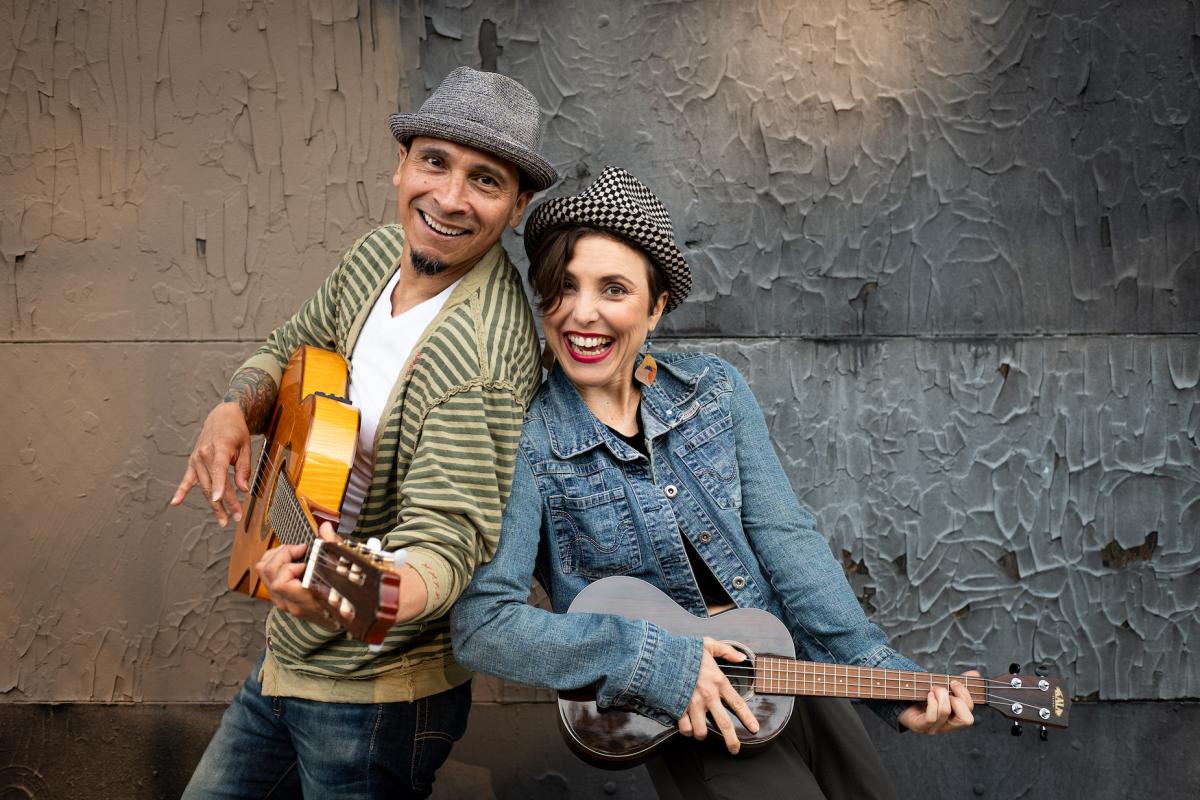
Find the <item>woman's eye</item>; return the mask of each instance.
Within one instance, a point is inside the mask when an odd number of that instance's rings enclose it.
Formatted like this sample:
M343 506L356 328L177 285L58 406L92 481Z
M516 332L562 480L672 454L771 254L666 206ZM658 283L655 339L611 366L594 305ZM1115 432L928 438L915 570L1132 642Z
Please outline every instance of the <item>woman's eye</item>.
M627 293L625 287L613 284L606 287L605 292L610 295L617 296L623 295Z

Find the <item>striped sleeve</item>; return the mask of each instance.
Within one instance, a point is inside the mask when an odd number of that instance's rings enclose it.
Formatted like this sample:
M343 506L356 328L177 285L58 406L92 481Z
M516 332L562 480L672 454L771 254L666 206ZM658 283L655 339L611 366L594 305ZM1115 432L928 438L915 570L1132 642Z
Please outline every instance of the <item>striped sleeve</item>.
M387 549L408 547L408 563L422 576L428 591L426 609L414 622L446 615L480 563L490 559L497 547L503 503L509 495L524 408L509 387L486 387L477 385L454 393L431 408L420 431L410 468L400 491L399 525L386 536Z

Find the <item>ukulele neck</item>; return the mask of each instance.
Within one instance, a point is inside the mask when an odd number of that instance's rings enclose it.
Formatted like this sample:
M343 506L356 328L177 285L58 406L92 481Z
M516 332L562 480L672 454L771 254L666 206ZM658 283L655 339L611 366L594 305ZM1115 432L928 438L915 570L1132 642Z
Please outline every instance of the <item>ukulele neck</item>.
M940 686L949 690L951 681L963 682L976 704L985 702L985 679L981 677L970 677L931 673L798 661L784 657L760 655L755 660L754 691L763 694L823 696L917 702L925 700L930 690Z

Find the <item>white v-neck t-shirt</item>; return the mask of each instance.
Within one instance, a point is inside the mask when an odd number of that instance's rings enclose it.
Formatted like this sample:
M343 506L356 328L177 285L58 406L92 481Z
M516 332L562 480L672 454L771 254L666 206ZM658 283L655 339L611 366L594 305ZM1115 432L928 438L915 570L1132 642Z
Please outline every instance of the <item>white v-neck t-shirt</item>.
M460 281L455 282L437 295L396 316L392 316L391 297L402 272L398 269L378 298L367 318L356 342L350 361L350 402L360 411L360 425L354 462L342 507L338 531L343 535L353 532L373 476L376 434L393 388L414 347Z

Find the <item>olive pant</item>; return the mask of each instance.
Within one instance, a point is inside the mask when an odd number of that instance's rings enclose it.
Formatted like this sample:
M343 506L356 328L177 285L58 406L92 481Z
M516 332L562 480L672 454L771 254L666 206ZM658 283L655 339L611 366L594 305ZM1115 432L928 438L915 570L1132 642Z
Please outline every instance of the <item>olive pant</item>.
M693 800L697 798L744 800L748 797L813 800L894 800L896 793L879 756L858 715L848 700L833 698L796 697L792 718L778 737L761 753L751 757L730 757L720 736L710 732L704 743L675 735L646 766L661 800Z

